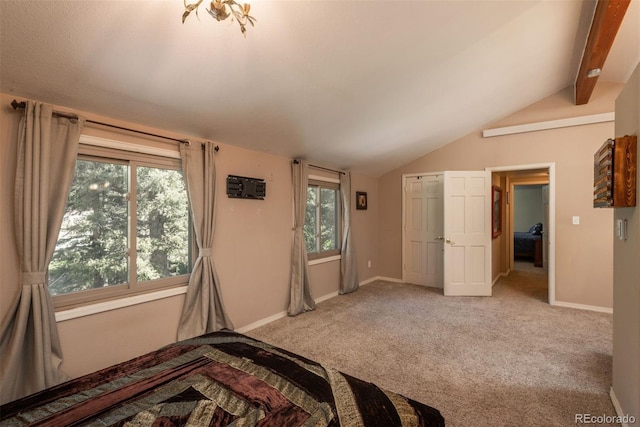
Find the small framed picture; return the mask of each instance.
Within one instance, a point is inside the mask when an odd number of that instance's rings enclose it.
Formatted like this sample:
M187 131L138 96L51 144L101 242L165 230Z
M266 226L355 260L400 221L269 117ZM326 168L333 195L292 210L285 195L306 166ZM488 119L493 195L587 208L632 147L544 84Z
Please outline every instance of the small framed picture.
M494 185L492 188L492 203L493 207L492 212L492 237L495 238L501 235L502 229L502 189L499 187Z
M357 210L367 210L367 192L356 191L356 206Z

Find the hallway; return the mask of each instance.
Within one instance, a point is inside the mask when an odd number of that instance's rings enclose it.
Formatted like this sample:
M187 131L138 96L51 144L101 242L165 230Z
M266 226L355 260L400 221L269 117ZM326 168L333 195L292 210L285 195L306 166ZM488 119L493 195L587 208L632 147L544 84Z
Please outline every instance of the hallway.
M548 272L546 269L534 266L533 262L521 261L514 261L514 270L508 276L501 278L498 284L501 284L510 290L524 294L527 294L534 298L543 302L548 303Z

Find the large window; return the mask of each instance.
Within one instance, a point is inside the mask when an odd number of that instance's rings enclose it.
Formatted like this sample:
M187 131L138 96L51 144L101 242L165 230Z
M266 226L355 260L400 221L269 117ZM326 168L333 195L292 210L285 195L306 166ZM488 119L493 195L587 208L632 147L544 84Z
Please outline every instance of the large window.
M187 195L178 160L110 150L83 149L93 155L79 154L61 230L49 269L49 287L57 307L130 294L187 283L192 263L191 253L192 249Z
M310 259L315 259L340 254L340 247L341 243L340 232L340 202L339 185L329 182L310 180L307 192L307 200L304 231L305 241L308 254Z

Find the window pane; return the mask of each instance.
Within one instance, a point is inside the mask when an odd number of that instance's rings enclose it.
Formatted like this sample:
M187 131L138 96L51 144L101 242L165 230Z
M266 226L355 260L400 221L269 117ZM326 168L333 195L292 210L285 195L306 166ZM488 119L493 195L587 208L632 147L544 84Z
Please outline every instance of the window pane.
M321 250L324 251L333 250L338 248L337 211L337 191L333 189L323 188L321 190L321 225L320 229L321 239Z
M317 235L317 228L318 216L317 209L319 196L318 187L316 186L309 186L307 192L307 202L305 216L305 222L303 230L304 234L307 252L310 253L318 252Z
M49 267L49 290L54 295L126 283L128 276L128 261L126 256L127 242L128 204L126 197L128 190L127 165L85 160L77 160L75 173L61 229L54 254Z
M187 196L182 175L179 171L146 167L137 167L137 282L146 281L185 274L190 271L189 248L189 212Z

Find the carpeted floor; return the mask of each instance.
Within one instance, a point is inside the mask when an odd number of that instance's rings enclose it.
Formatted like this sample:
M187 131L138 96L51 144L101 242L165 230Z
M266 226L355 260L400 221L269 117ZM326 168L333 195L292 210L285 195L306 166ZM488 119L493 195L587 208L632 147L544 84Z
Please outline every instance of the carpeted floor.
M515 271L494 285L493 297L444 297L440 289L378 281L362 287L355 293L330 299L318 305L317 310L292 318L284 318L252 331L247 334L268 342L435 407L439 409L450 427L513 426L574 426L576 414L616 415L608 394L611 382L612 336L612 315L547 305L546 277L543 271L519 262Z

